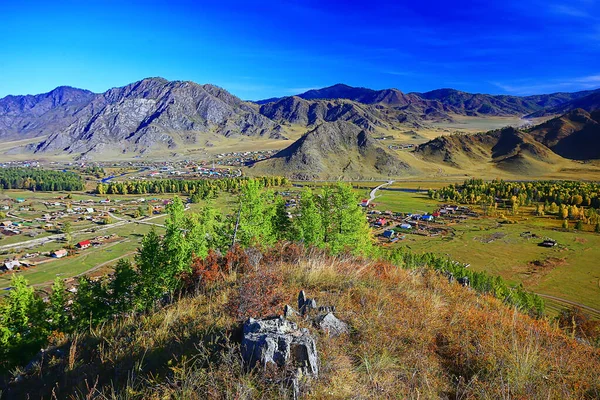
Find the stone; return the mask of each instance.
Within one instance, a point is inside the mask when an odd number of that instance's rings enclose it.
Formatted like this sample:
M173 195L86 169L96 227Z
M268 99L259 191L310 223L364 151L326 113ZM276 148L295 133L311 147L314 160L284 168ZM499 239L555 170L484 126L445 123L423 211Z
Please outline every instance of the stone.
M315 340L307 329L298 329L297 325L282 317L275 317L264 319L248 319L243 325L242 356L246 365L251 368L259 365L265 368L270 364L286 370L291 369L297 370L303 375L318 377L318 359Z
M347 324L339 319L332 313L328 312L327 314L321 315L315 319L315 325L329 335L334 337L349 333L349 329Z
M468 277L461 277L463 278L458 278L457 281L461 286L468 287L470 286L470 282Z
M318 309L319 312L322 313L334 313L335 311L335 306L319 306Z
M306 295L304 291L302 289L299 293L298 298L298 308L300 311L303 307L306 301Z
M289 318L288 319L296 316L300 314L290 306L289 305L285 305L284 307L283 314L285 318Z
M307 314L310 310L317 309L317 303L315 299L307 299L306 296L305 292L303 290L299 292L298 299L298 309L302 316L303 315Z

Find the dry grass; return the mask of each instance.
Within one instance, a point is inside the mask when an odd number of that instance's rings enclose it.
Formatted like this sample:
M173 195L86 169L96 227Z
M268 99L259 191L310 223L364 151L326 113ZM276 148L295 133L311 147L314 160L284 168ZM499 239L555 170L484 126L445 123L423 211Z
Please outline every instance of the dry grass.
M202 288L199 294L189 296L153 314L133 316L99 327L86 336L65 339L63 349L75 348L74 354L45 363L37 375L28 377L19 385L13 385L9 397L30 394L32 398L49 398L53 388L58 398L122 398L127 399L198 398L284 398L290 395L282 381L243 370L239 350L239 300L245 291L263 290L265 310L295 303L298 290L304 289L322 305L334 305L338 316L349 323L352 332L346 337L332 338L316 332L321 365L321 379L307 384L306 398L443 398L564 399L597 398L600 394L600 351L568 337L545 321L533 319L517 312L493 298L453 284L427 269L409 271L393 265L343 256L331 257L314 250L307 255L288 245L265 254L259 266L245 268L238 263L232 271ZM265 292L266 281L258 277L277 275L276 288ZM311 326L305 321L298 321L303 326ZM257 318L264 314L248 314Z

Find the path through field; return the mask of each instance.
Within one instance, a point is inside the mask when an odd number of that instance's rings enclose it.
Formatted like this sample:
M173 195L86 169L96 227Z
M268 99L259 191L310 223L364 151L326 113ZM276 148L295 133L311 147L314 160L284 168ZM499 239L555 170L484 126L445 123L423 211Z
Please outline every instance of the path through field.
M380 185L373 189L370 193L370 197L367 202L367 206L375 199L377 191L383 187L386 186L390 185L394 183L395 182L391 180L386 183Z

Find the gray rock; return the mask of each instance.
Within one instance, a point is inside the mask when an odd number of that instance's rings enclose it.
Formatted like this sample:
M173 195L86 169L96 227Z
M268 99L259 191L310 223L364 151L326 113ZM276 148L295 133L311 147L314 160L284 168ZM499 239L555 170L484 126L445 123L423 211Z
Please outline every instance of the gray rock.
M264 369L270 364L280 368L298 370L303 375L318 377L318 360L315 340L307 329L298 329L297 325L280 316L275 318L263 319L258 320L251 318L245 322L243 327L242 356L247 366L251 368L260 364Z
M307 299L305 293L302 289L299 294L298 299L298 306L299 312L303 315L307 314L310 310L317 309L317 303L315 299Z
M303 307L306 301L306 295L303 289L299 292L298 299L298 308L300 311Z
M290 306L289 305L285 305L284 308L284 317L287 318L291 318L296 316L300 314Z
M333 313L329 312L329 313L320 316L315 320L315 324L318 328L322 330L331 336L338 336L349 333L349 329L347 324L336 317Z

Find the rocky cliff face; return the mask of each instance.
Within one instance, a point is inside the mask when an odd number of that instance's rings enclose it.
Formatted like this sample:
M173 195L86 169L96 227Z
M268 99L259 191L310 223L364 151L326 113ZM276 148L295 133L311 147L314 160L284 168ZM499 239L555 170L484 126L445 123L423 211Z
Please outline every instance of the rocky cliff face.
M65 128L75 121L74 115L96 96L90 91L66 87L59 87L50 92L38 95L10 96L0 99L0 140L14 140L46 135Z
M100 95L96 95L89 103L74 114L74 121L63 130L55 132L35 148L35 153L63 151L70 153L84 153L109 150L128 151L143 153L156 148L175 148L181 145L196 143L203 133L213 132L226 136L244 135L276 138L281 137L278 125L260 114L250 105L233 96L224 90L211 85L199 85L191 82L169 81L158 78L146 79L124 87L112 89Z

